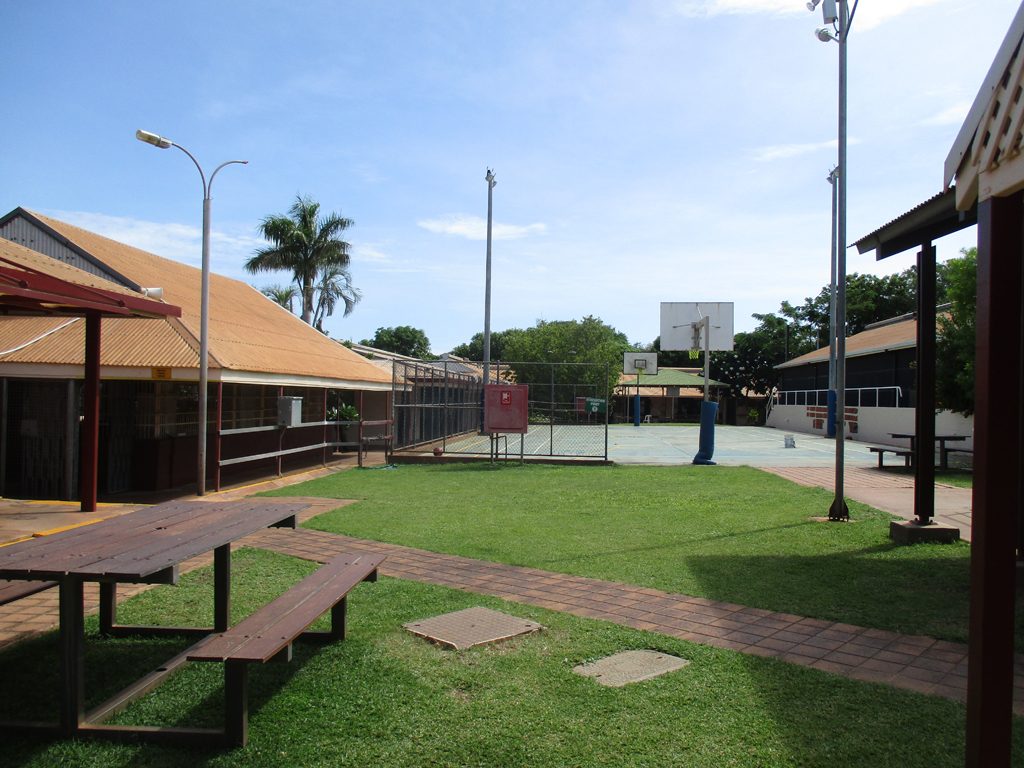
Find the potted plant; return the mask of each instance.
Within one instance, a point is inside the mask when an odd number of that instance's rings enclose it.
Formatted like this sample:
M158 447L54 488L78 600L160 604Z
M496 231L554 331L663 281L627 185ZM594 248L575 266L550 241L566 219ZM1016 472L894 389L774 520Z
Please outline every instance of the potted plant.
M328 421L337 422L356 422L347 424L341 423L335 425L337 441L347 443L356 443L358 439L358 422L360 418L358 411L353 404L344 403L328 409Z

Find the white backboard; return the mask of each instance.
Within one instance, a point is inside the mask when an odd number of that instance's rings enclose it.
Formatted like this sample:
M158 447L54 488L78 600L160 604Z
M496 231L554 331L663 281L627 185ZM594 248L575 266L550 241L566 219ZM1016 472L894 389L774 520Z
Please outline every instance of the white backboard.
M666 351L704 350L705 342L703 328L703 318L710 317L709 349L713 351L733 351L734 323L734 304L730 302L662 302L660 322L660 349Z
M636 352L628 351L624 353L623 362L623 374L646 374L651 375L658 374L657 353L651 352Z

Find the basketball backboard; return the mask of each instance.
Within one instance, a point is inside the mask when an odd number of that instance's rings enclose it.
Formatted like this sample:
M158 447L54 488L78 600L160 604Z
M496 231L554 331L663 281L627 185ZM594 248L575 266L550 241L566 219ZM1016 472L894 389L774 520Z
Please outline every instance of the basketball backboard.
M712 351L733 351L734 323L734 304L730 302L662 302L660 322L660 349L667 351L703 350L705 346L703 319L710 317L710 332L707 347Z
M645 374L652 375L658 373L657 353L640 352L626 351L623 357L623 374Z

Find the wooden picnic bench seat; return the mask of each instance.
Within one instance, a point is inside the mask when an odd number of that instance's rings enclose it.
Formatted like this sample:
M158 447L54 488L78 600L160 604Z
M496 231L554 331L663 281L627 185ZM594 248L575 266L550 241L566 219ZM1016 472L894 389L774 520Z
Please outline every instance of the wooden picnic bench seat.
M345 638L346 595L362 581L375 581L379 564L384 560L384 555L365 554L340 554L274 600L227 631L212 635L191 648L188 653L188 660L221 662L225 663L225 739L230 744L244 747L248 736L248 664L275 660L290 661L292 654L292 644L296 639L341 640ZM331 630L324 632L307 631L308 627L327 610L331 610Z
M874 453L878 453L878 467L883 469L883 457L885 453L890 452L897 456L903 457L905 462L905 466L909 467L911 464L912 451L908 449L893 447L872 446L868 449Z
M57 586L57 582L51 581L36 581L8 580L0 579L0 606L4 605L30 595L38 593L51 588Z
M389 433L375 435L364 435L359 447L358 464L361 468L363 465L363 459L373 443L378 443L383 446L385 457L385 463L390 463L392 451L393 435Z

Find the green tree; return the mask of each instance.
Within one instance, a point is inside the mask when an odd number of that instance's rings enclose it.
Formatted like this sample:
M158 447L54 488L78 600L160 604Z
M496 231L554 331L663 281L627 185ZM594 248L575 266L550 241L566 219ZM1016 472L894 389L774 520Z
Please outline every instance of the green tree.
M507 351L513 338L517 335L524 332L520 329L511 328L503 331L491 333L491 360L509 360ZM457 346L450 350L452 354L473 361L479 361L483 359L483 332L475 333L469 342Z
M294 300L298 295L298 291L294 285L282 286L277 284L261 288L261 292L275 302L286 309L290 312L294 312L293 305Z
M316 303L315 296L320 279L327 270L334 269L344 274L346 283L351 289L349 243L341 238L344 231L353 225L353 221L334 213L320 217L320 204L307 197L298 196L286 215L272 215L264 218L258 230L271 245L259 249L245 264L246 270L252 273L275 271L290 271L301 296L301 317L304 322L312 324ZM346 300L346 315L352 309Z
M632 347L625 335L593 316L588 316L579 321L539 321L535 326L512 335L504 351L514 371L518 382L538 386L570 387L579 396L603 397L617 385L622 363L622 354ZM592 363L597 365L585 366L566 366L559 363ZM536 364L554 362L554 366Z
M915 311L917 298L916 281L916 268L910 268L900 273L886 276L863 275L856 273L848 274L846 281L846 322L848 335L859 333L868 325ZM804 304L794 309L801 325L808 326L815 340L815 348L826 346L829 338L831 286L824 286L816 297L805 299Z
M943 265L942 275L947 285L947 298L951 306L948 314L941 314L937 320L936 359L936 402L939 407L968 415L974 412L974 386L976 290L977 248L961 250L962 256L951 259Z
M431 357L430 342L424 331L410 326L406 325L394 327L381 327L377 329L373 338L359 342L365 345L420 359L427 359Z

